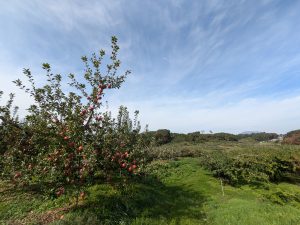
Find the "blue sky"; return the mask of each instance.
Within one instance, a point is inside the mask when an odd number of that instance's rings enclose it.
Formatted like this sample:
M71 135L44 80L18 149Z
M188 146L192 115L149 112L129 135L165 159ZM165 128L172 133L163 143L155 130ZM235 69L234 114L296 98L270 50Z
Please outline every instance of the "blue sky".
M22 76L22 68L31 68L39 77L42 72L40 68L41 63L49 62L55 71L65 76L71 72L80 74L82 67L80 57L91 53L103 48L108 50L110 45L110 36L114 35L118 36L123 70L129 69L133 72L121 89L106 97L113 112L121 104L128 106L131 111L138 109L141 113L140 118L143 124L149 124L150 129L168 128L175 132L188 132L200 130L237 133L249 130L284 133L300 127L300 1L252 0L236 1L225 0L189 1L173 0L167 1L139 0L90 1L22 0L0 1L0 90L17 93L16 103L21 106L21 115L30 102L29 98L15 88L11 81Z

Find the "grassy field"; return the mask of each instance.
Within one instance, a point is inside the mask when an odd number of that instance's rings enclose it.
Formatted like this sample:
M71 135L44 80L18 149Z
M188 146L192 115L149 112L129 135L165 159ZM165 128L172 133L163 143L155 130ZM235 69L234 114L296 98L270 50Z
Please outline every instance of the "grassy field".
M291 183L282 182L274 183L268 182L261 186L253 185L242 185L235 187L223 183L209 171L203 168L203 154L215 151L223 151L236 156L251 153L256 155L268 153L272 154L297 157L300 151L298 147L287 146L283 147L275 144L254 144L248 143L214 143L194 144L184 143L164 145L154 151L161 152L160 159L155 160L149 167L147 175L144 179L128 181L127 185L114 185L114 183L96 184L87 188L87 199L80 201L79 207L74 207L72 196L63 196L54 200L47 199L40 192L19 190L14 188L11 184L2 182L0 186L0 224L137 224L209 224L224 225L228 224L247 225L257 224L264 225L292 225L300 224L300 187L297 182Z

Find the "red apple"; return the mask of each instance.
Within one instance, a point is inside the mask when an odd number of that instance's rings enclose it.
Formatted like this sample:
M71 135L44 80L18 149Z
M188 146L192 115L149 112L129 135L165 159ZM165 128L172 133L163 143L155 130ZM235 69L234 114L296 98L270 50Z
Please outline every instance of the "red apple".
M87 111L85 109L81 111L80 114L81 116L85 115Z
M69 147L74 147L75 145L75 143L74 142L70 142L68 143Z
M78 151L81 152L83 150L83 146L81 145L78 147Z
M129 154L127 151L124 153L125 158L128 158Z
M96 121L101 121L102 120L102 116L96 116Z
M15 179L19 178L20 176L21 178L21 172L16 172L14 176Z

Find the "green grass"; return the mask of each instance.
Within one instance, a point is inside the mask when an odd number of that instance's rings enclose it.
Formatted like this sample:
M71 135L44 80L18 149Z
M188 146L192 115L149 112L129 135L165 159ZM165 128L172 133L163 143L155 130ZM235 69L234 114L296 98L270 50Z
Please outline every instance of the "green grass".
M195 159L183 159L177 162L173 162L176 166L173 165L170 173L166 177L164 173L161 178L168 184L176 184L189 190L197 192L202 195L205 200L200 209L205 216L201 222L201 220L192 222L188 219L179 224L246 224L281 224L300 224L300 203L292 201L284 204L284 205L276 203L267 197L267 196L279 191L291 193L300 194L299 186L290 184L283 183L278 185L273 184L269 184L263 189L258 189L253 187L245 186L240 188L236 188L229 186L224 187L225 196L222 195L221 186L219 180L212 178L210 174L205 171L199 166L199 162Z
M31 191L31 192L15 189L7 183L2 182L0 186L0 224L19 224L23 222L27 224L45 224L50 221L54 224L133 224L137 225L144 224L185 224L242 225L288 225L300 224L300 186L296 184L282 183L277 184L269 183L259 187L246 185L240 187L224 186L224 196L223 196L219 179L213 177L211 173L203 169L200 158L180 158L176 160L156 160L148 168L148 176L141 180L132 180L124 186L108 184L98 184L87 188L87 198L76 208L68 204L72 200L70 196L65 196L53 201L45 198L41 194ZM248 144L214 143L208 143L201 145L180 144L165 146L161 148L174 148L174 152L181 147L197 152L201 155L201 151L223 150L228 151L243 151ZM278 146L271 146L274 151L280 151ZM296 149L284 149L293 153ZM60 215L64 215L63 219L59 220ZM53 211L51 220L49 212ZM266 148L265 145L259 148Z

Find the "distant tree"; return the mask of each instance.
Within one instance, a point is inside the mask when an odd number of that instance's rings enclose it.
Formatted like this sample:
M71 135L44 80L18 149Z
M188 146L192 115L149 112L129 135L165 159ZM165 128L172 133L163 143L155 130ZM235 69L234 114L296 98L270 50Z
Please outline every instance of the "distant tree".
M172 139L170 130L166 129L160 129L155 132L155 140L158 145L160 145L165 144L171 142Z
M283 143L286 144L291 144L300 145L300 130L293 130L295 131L291 131L286 134L283 139Z
M246 134L241 134L237 135L238 139L245 138L251 138L255 140L256 141L267 141L278 138L279 135L275 133L271 133L262 132L258 133Z

